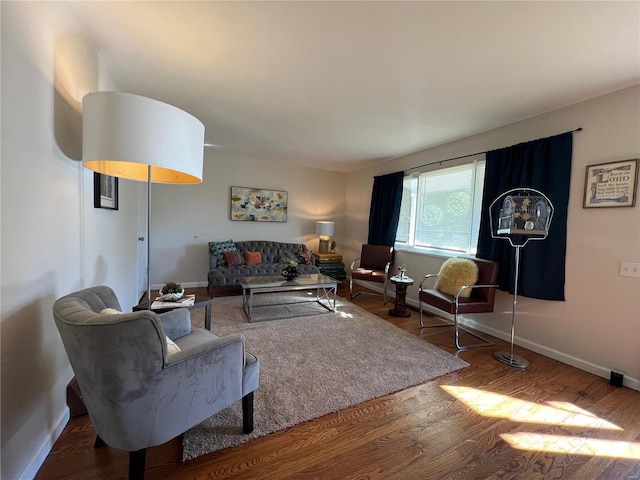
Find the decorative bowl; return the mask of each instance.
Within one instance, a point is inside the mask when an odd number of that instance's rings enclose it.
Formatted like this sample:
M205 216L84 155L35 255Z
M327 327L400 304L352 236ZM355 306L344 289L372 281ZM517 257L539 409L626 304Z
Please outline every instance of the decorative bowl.
M176 301L183 297L184 293L184 288L180 285L173 283L164 285L160 290L158 300L163 301Z
M170 293L164 294L158 297L158 300L163 301L176 301L182 298L184 294L184 289L182 292L176 293Z
M287 280L290 281L299 276L300 276L300 274L297 269L283 269L281 273L282 276L286 277Z

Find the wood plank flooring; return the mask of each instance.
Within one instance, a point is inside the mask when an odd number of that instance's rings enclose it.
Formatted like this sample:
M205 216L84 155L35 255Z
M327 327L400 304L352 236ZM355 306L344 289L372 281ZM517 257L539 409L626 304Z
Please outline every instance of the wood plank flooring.
M494 338L496 345L457 354L472 366L420 385L397 392L238 446L209 454L187 462L181 462L181 437L147 451L146 479L461 479L513 479L640 480L640 391L610 386L606 380L516 346L515 352L531 362L531 368L523 371L504 365L493 359L493 353L510 348L505 342ZM67 479L127 479L128 453L108 447L93 449L95 433L85 416L71 419L36 477L40 480ZM352 301L357 305L455 355L452 328L420 330L417 311L409 318L389 317L381 297L361 295ZM338 293L349 296L344 284Z

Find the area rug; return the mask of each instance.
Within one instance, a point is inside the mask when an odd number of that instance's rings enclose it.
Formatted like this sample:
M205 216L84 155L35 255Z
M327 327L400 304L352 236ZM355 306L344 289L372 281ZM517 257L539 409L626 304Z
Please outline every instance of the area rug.
M237 402L185 433L183 437L183 460L189 460L210 452L237 445L258 437L421 383L468 366L466 362L367 312L340 296L337 301L337 313L330 313L313 303L286 307L309 309L308 315L293 318L279 319L277 309L268 306L264 311L271 311L271 317L248 323L242 309L242 297L214 297L211 330L219 336L240 332L246 336L246 348L260 359L260 385L254 396L254 431L248 435L242 434L242 417L241 402ZM201 310L192 310L192 319L195 325L203 324ZM283 299L268 295L260 295L260 301L277 304ZM284 309L285 316L293 311Z

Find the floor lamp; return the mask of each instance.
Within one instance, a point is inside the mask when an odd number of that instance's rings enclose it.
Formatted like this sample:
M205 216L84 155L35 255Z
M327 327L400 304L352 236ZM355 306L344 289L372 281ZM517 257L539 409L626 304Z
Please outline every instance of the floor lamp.
M498 361L517 368L525 369L529 368L529 362L521 356L514 354L515 320L520 272L520 256L521 250L529 241L542 240L547 238L553 214L554 208L549 198L540 191L529 188L522 187L507 191L500 195L490 204L489 211L492 238L506 239L514 249L515 270L511 325L510 352L497 352L493 355ZM492 213L499 208L496 222Z
M180 184L193 184L202 182L204 146L204 126L197 118L175 107L143 96L119 92L92 92L83 97L83 166L95 172L120 178L147 182L147 307L151 307L150 252L151 183Z

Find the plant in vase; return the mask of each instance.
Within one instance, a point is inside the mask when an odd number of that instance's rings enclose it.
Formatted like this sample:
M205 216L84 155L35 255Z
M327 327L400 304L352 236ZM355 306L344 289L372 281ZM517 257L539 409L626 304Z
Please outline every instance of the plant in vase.
M298 267L298 263L292 260L287 260L282 263L284 263L284 267L281 273L284 276L289 280L291 280L299 276Z
M335 253L336 248L337 244L335 240L332 240L330 244L330 251L331 253Z
M160 290L158 300L165 301L176 301L180 299L184 294L184 289L182 285L174 282L167 282Z

